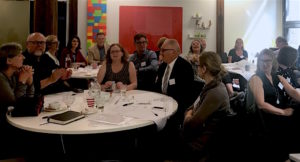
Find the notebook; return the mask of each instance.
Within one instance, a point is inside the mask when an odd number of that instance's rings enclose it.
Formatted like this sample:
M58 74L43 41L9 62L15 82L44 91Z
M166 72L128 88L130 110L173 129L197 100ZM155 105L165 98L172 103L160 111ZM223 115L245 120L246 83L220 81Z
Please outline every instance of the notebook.
M50 123L54 123L64 125L77 120L84 118L85 116L79 112L73 111L67 111L65 112L51 116L48 118L48 122Z

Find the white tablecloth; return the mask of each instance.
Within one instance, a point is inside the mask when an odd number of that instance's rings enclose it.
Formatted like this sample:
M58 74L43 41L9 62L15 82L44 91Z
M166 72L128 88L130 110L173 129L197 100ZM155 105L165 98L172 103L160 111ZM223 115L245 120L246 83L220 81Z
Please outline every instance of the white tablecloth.
M47 124L42 124L48 121L42 117L48 116L66 111L66 109L58 112L42 112L38 117L13 117L7 116L8 122L14 126L26 130L36 132L56 134L87 134L113 132L127 130L147 126L156 123L158 129L162 129L166 123L166 120L177 111L177 102L173 99L164 95L156 93L137 90L127 92L128 101L120 98L120 93L113 93L113 96L104 104L104 112L99 111L94 114L88 115L84 118L66 125L60 125L51 123ZM80 112L86 108L86 100L84 97L84 93L79 93L75 95L75 102L71 105L71 110ZM55 101L61 103L61 105L65 107L61 96L73 94L70 92L64 92L45 96L45 101L44 106L46 107L50 105L48 104ZM113 114L116 116L109 116L118 119L121 115L125 121L117 121L116 124L112 124L94 121L104 115L107 114ZM163 109L155 109L154 106L160 106L165 108ZM127 106L123 106L124 104L133 102L133 104ZM110 117L105 119L111 119Z
M245 78L247 80L249 80L255 73L256 69L256 65L254 64L249 63L245 60L241 60L241 61L233 63L225 63L221 64L225 67L225 69L228 71L232 73L239 74ZM245 66L247 63L250 67L249 71L247 71L245 70Z

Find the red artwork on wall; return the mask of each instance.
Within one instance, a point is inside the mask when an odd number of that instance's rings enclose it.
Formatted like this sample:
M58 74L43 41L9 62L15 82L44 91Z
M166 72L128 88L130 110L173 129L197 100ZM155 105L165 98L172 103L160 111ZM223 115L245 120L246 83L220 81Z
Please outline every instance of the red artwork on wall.
M133 38L136 33L142 33L146 35L149 42L148 44L148 48L155 51L159 49L155 46L160 37L174 38L174 39L178 40L180 46L182 49L182 7L159 7L137 6L120 6L119 25L119 42L129 53L133 53L135 49L134 42Z

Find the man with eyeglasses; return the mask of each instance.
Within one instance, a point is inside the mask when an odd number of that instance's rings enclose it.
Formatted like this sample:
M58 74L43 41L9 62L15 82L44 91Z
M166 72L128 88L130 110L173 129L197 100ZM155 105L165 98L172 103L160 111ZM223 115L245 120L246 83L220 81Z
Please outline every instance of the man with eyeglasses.
M147 90L151 91L153 88L158 67L158 62L156 53L154 51L147 49L148 41L145 35L140 33L134 36L134 42L136 49L132 55L129 59L130 62L131 60L134 64L136 69L138 82L137 89L146 90Z
M26 45L26 49L23 53L24 57L25 55L24 65L28 65L32 66L35 71L34 72L34 84L36 92L37 93L47 94L56 92L63 91L62 86L57 86L62 84L57 82L58 80L63 79L68 79L70 74L66 69L62 68L58 68L52 71L52 74L49 76L45 76L44 73L45 69L50 67L46 67L44 63L41 63L41 56L44 54L46 46L46 39L43 34L37 32L30 34L27 38Z
M94 62L98 62L100 65L104 61L107 53L108 47L109 49L109 44L106 43L106 38L104 33L102 32L98 32L96 36L96 44L89 48L88 51L88 63L91 64Z
M179 128L182 123L183 123L184 115L185 110L193 103L193 86L192 88L194 77L194 73L191 65L186 60L179 56L181 52L180 47L177 40L173 39L167 39L163 44L160 52L162 56L163 63L159 67L155 85L156 90L159 92L170 96L176 100L178 104L178 109L175 115L171 117L171 121L168 121L169 125L174 128Z

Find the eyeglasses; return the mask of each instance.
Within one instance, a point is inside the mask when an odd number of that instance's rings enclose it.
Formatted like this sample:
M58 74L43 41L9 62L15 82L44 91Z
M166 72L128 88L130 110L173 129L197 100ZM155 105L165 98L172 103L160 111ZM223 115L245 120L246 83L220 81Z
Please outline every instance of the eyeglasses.
M45 45L46 42L44 41L28 41L28 42L33 44L36 45Z
M114 50L110 51L110 53L118 53L122 51L120 50Z
M160 51L163 53L170 50L176 50L174 49L165 49L161 48Z
M48 42L51 44L59 44L61 42L57 41L53 41L55 42Z
M146 44L148 42L146 41L136 41L136 44Z
M267 59L265 60L261 60L261 62L266 63L272 63L273 61L274 60Z

